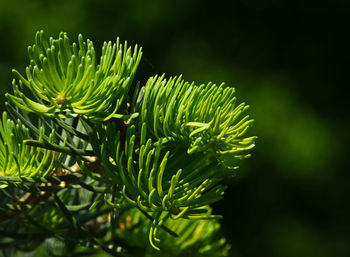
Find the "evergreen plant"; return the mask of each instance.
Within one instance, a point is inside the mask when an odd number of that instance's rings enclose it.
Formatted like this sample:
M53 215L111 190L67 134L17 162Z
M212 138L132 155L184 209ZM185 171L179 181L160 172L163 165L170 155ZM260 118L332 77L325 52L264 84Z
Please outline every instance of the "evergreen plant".
M236 101L234 88L210 83L201 85L185 81L181 76L167 78L163 75L150 77L146 83L135 82L134 78L142 56L142 49L137 46L131 47L119 41L104 43L101 58L96 56L93 43L79 35L77 43L71 43L66 33L60 33L57 39L47 38L41 30L36 35L34 45L28 47L30 62L24 75L14 69L13 92L5 95L8 101L0 123L0 246L3 256L68 256L185 256L227 256L230 247L220 233L218 220L221 216L212 214L210 205L222 198L226 187L222 182L237 169L238 161L249 156L248 151L254 147L255 136L245 137L246 132L253 122L246 113L248 105Z

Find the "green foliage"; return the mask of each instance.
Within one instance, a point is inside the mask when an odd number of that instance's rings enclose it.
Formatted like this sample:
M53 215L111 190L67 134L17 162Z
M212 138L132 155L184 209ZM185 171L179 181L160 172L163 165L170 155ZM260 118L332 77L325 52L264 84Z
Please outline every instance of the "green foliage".
M224 84L217 86L211 83L198 86L193 83L186 82L180 78L171 78L167 81L164 76L160 77L155 76L150 78L146 84L144 91L144 98L137 111L141 112L141 122L146 123L149 129L156 138L164 138L168 141L180 142L186 145L188 154L199 152L204 153L211 152L217 157L220 162L226 166L233 166L235 159L241 159L249 156L245 152L254 147L254 141L255 137L241 138L253 122L248 115L242 117L248 107L243 102L236 107L235 88L224 87Z
M52 175L60 159L59 154L48 150L43 150L26 145L23 141L30 138L28 129L18 120L16 125L13 120L9 120L5 111L2 116L2 120L0 123L0 176L31 177L43 177ZM53 142L54 138L54 134L52 132L49 137L49 142ZM45 130L42 126L40 137L45 134Z
M9 113L15 118L17 125L4 114L0 128L1 170L2 195L0 221L6 224L0 232L5 238L12 238L10 242L0 240L7 248L19 243L37 228L40 232L35 239L26 242L30 250L37 248L44 239L54 238L68 247L74 244L73 251L81 251L77 247L100 249L114 256L132 255L132 247L143 247L149 243L142 254L146 256L227 256L229 247L219 233L218 215L213 215L209 206L222 198L226 187L222 182L237 166L238 160L248 157L247 151L254 147L255 137L243 137L253 121L245 113L248 107L243 103L237 105L233 88L211 84L197 86L178 78L151 77L143 88L139 83L130 91L142 52L136 46L133 52L126 45L104 43L101 60L98 65L92 41L84 42L79 35L79 45L70 43L66 33L61 33L58 40L46 39L43 32L38 32L35 45L29 47L30 65L26 70L27 79L15 71L20 84L13 83L14 95L6 94L10 101L7 105ZM13 223L13 216L20 216L21 227Z
M120 118L124 115L117 112L126 99L142 54L136 45L133 54L131 48L127 48L127 42L123 48L118 39L116 44L111 42L105 43L102 49L102 55L98 64L92 41L83 42L83 36L79 34L79 43L71 45L66 33L61 33L58 39L46 38L42 30L36 34L36 44L27 48L30 59L30 65L26 70L26 78L14 69L14 73L21 82L40 98L35 102L20 91L19 87L14 83L14 95L6 94L7 98L17 106L22 109L51 117L74 117L78 114L82 115L87 119L98 121L105 121L111 118Z
M142 124L140 136L140 142L136 142L135 130L135 126L129 127L126 131L126 139L124 151L120 150L120 142L117 137L117 145L111 153L116 153L115 157L110 156L106 167L111 166L111 172L118 171L115 181L121 180L123 186L122 191L124 202L112 205L116 207L136 207L143 211L151 214L154 220L149 233L150 242L154 248L158 248L154 241L157 241L157 232L161 225L169 218L176 220L181 218L190 219L212 219L220 217L208 213L206 206L222 198L225 187L221 185L217 185L221 180L223 174L220 169L215 163L215 159L207 157L203 154L198 154L190 159L186 152L180 150L166 151L166 144L161 140L154 142L149 138L146 142L146 123ZM116 139L114 134L112 137L107 139L106 144ZM102 156L107 153L101 153L102 162L106 161Z
M156 251L150 246L146 247L145 256L199 256L227 256L230 248L226 243L225 238L221 237L219 233L220 225L216 220L177 220L164 223L173 231L180 236L176 238L170 236L163 230L159 231L160 246L163 251ZM131 246L140 248L144 247L148 239L147 236L147 231L152 225L150 221L139 211L134 208L125 212L119 219L119 227L117 230L117 234Z

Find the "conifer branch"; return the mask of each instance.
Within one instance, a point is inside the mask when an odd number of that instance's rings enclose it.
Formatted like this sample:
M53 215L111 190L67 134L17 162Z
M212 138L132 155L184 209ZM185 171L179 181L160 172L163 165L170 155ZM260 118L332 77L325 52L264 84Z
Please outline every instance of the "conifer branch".
M4 111L0 124L0 235L0 247L11 247L29 237L28 249L33 250L45 239L54 238L68 244L78 244L94 249L98 248L114 256L127 256L129 247L141 247L148 256L158 249L161 253L169 250L176 256L184 256L194 252L200 256L227 256L229 246L219 233L219 215L212 214L210 205L222 199L226 187L222 182L238 165L240 160L250 156L249 152L255 145L256 136L246 136L253 122L248 113L248 105L237 102L234 88L210 83L201 85L187 82L180 76L166 79L164 75L150 77L146 83L133 81L143 52L137 45L133 48L119 41L104 43L101 58L97 57L93 43L79 35L77 43L71 43L66 33L60 33L57 39L47 37L42 30L36 34L34 44L28 48L30 63L23 75L14 69L13 93L6 93L8 115ZM29 234L38 237L30 240ZM66 237L74 232L74 238Z

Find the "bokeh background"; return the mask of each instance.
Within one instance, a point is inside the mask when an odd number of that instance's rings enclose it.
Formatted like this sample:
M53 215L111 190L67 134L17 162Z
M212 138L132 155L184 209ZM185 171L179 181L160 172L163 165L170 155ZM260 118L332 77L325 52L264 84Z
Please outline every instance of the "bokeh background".
M321 1L244 0L218 1L182 0L172 1L156 0L152 1L60 0L0 0L0 79L1 107L4 102L4 92L11 90L12 67L23 72L28 63L26 48L33 43L35 32L42 29L55 38L60 31L67 31L72 39L76 39L79 33L92 40L99 49L104 41L114 41L117 36L130 43L142 45L144 54L139 70L138 79L144 83L150 75L165 73L169 76L182 74L186 80L202 83L223 81L236 88L238 99L251 105L250 114L256 121L251 133L259 136L252 158L243 162L238 173L227 181L230 186L223 200L214 206L215 212L223 214L222 226L223 232L232 246L231 256L240 257L345 257L350 256L350 179L348 161L348 109L349 97L347 93L349 69L349 31L347 21L350 11L346 0Z

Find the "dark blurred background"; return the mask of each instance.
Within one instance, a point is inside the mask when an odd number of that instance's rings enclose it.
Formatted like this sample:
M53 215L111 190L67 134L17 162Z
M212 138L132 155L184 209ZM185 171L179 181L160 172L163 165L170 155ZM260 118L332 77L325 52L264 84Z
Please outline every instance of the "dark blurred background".
M175 1L163 1L47 0L0 0L0 65L1 105L5 102L3 94L11 89L12 67L22 72L28 64L26 48L33 43L35 32L42 29L55 38L61 30L68 32L73 42L79 33L94 41L96 48L100 48L104 41L115 40L117 35L132 44L142 45L144 54L137 78L143 82L151 75L165 73L169 76L182 74L186 80L202 83L223 81L236 88L238 99L251 105L250 115L257 121L250 133L259 136L252 158L242 163L237 175L227 182L230 186L223 200L214 206L215 212L223 214L222 228L232 247L231 256L242 257L332 257L350 256L350 209L349 205L350 181L346 145L349 130L347 93L349 61L349 17L350 11L347 0L319 1L246 0L218 1L181 0Z

